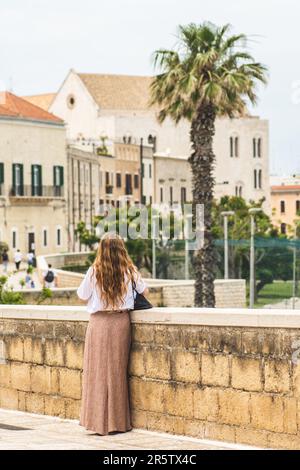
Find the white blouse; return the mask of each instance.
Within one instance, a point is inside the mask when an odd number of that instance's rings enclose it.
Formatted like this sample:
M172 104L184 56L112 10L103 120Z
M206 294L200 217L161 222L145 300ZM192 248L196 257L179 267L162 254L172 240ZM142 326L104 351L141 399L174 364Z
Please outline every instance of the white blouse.
M88 270L84 278L77 291L78 297L82 300L87 301L87 309L88 313L93 313L105 310L103 303L99 294L99 290L96 284L96 276L93 275L93 267L91 266ZM133 283L129 282L127 292L124 298L123 303L117 308L121 310L133 309L134 305L134 298L133 293L132 284ZM135 283L135 288L138 293L142 293L146 289L146 285L138 273Z

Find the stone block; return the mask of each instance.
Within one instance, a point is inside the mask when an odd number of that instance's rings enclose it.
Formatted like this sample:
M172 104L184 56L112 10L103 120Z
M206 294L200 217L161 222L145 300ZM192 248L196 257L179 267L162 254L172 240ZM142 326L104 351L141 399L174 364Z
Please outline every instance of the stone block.
M56 366L64 366L65 361L64 360L64 344L62 341L56 340L49 340L49 338L46 342L45 353L45 362L47 365Z
M227 387L229 384L229 360L228 356L224 355L215 355L204 353L202 353L201 366L201 380L203 385L220 386Z
M65 346L66 352L66 365L68 368L75 369L82 369L83 365L84 342L76 342L72 340L67 341L67 342Z
M48 415L53 416L57 416L63 418L65 418L66 415L65 410L65 399L61 397L57 396L45 396L45 414Z
M7 358L12 361L23 361L23 340L21 337L17 336L10 336L12 337L7 337L5 338L5 342Z
M199 354L185 350L173 350L172 353L172 379L176 381L183 382L200 383L200 365L201 363Z
M30 365L31 364L14 362L15 363L11 363L11 385L13 389L24 391L30 391L31 387L30 371L31 367Z
M18 391L10 388L5 388L1 387L0 390L0 406L1 408L18 410Z
M34 392L38 393L47 394L51 393L51 367L35 365L31 367L31 390Z
M282 393L288 392L290 389L290 378L289 363L277 360L269 359L265 361L264 369L265 375L265 391L269 392Z
M197 419L211 421L216 421L218 417L218 411L219 407L218 402L218 390L211 387L200 389L198 388L194 390L194 398L193 396L194 404L194 417Z
M40 394L36 393L26 393L25 401L26 411L28 412L40 414L44 414L44 396Z
M77 370L62 368L59 372L60 395L67 398L81 399L81 371Z
M25 362L29 362L37 364L43 364L44 362L45 339L37 338L26 337L24 340L24 360Z
M250 395L248 392L239 391L235 390L219 390L218 394L219 406L219 422L224 424L237 425L246 425L250 423L249 403Z
M0 364L0 386L5 387L10 387L11 381L11 376L10 363L5 363L7 364Z
M170 379L171 375L170 355L170 351L162 348L157 348L147 347L144 352L145 376L150 378L161 379L165 380Z
M238 389L249 391L260 391L263 389L262 376L262 370L261 361L258 359L247 358L241 357L232 357L232 387Z

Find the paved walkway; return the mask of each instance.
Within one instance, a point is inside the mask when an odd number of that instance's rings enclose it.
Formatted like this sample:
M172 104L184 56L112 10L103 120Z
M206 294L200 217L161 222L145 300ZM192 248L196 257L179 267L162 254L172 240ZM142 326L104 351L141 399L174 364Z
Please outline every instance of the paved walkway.
M19 271L16 271L15 266L13 263L9 263L8 268L8 273L4 273L2 263L0 266L0 275L4 274L4 275L8 276L8 279L7 284L8 288L12 288L15 290L21 290L22 288L20 282L22 280L26 281L25 280L27 265L27 263L22 262L21 266ZM34 281L36 289L40 289L42 287L38 277L36 269L33 272L32 277Z
M57 449L64 450L148 450L208 450L245 449L250 447L211 441L206 441L180 436L173 436L168 434L137 430L125 433L106 436L100 436L86 430L77 424L79 423L74 420L63 420L58 418L15 411L0 409L0 450L53 450Z

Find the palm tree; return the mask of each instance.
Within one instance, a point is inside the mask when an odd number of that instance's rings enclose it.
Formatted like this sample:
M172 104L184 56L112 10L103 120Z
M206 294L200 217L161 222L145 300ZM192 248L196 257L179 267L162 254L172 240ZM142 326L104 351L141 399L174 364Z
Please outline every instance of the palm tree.
M266 83L266 67L256 62L246 50L247 38L244 34L230 35L231 25L218 27L210 23L204 23L199 25L193 24L179 27L179 43L176 50L157 50L154 54L154 65L159 68L159 73L153 80L151 86L151 104L159 107L158 119L161 123L168 116L177 123L184 118L191 122L190 134L192 149L189 159L192 168L193 194L193 205L204 204L204 240L203 247L195 253L194 259L195 271L195 306L215 307L214 289L214 254L211 229L212 225L211 208L212 210L214 184L213 169L215 158L213 150L213 139L215 131L215 121L217 116L239 117L245 115L247 99L253 104L257 103L256 87L259 82Z

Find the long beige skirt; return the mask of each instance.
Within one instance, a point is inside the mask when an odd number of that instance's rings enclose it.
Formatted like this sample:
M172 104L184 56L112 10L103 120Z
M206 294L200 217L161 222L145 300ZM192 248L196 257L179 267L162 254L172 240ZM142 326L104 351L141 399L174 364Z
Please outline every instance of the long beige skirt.
M128 383L128 365L131 339L130 320L129 312L125 311L116 313L102 312L91 314L86 333L83 368L83 383L80 425L100 435L106 435L111 432L123 432L131 430Z

